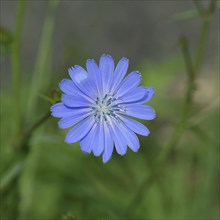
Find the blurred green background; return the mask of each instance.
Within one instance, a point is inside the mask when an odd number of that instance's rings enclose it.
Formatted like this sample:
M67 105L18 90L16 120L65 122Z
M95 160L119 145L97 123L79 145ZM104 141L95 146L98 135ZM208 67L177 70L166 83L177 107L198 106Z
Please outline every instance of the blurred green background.
M219 41L219 2L211 0L197 1L63 1L52 0L46 1L26 0L11 1L1 0L0 29L1 57L1 100L0 110L1 124L0 141L1 145L0 164L1 181L0 186L1 206L0 220L37 220L114 219L209 220L219 219ZM123 158L114 152L113 157L107 164L103 164L101 159L81 152L78 144L68 145L64 142L66 130L60 130L57 125L58 119L46 117L48 111L59 95L58 83L64 78L68 78L68 68L76 64L84 66L87 58L94 58L97 62L103 53L111 54L116 63L123 55L131 60L129 71L138 69L143 75L142 85L155 87L155 96L149 104L156 109L157 119L146 123L151 132L148 137L140 137L141 147L138 153L134 153L129 150ZM180 121L185 103L186 89L190 90L190 80L187 80L187 59L191 60L195 78L192 91L193 95L188 113L179 132L175 124ZM184 44L178 44L179 38L184 35L188 39L191 58L184 53ZM166 151L167 146L172 148L158 168L157 158Z

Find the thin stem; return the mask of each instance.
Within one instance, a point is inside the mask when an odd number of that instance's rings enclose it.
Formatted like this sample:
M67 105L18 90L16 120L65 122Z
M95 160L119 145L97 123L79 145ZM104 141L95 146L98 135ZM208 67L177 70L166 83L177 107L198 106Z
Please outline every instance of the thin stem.
M183 105L183 109L182 114L179 121L176 125L167 144L166 144L161 152L158 157L153 167L154 167L149 174L143 181L129 204L126 209L123 216L125 217L130 217L132 213L134 213L139 206L143 200L146 192L150 187L162 170L166 161L167 161L174 149L179 142L184 132L187 128L187 124L188 124L187 120L193 103L192 100L195 84L195 79L199 72L204 58L204 51L208 33L210 22L210 18L208 20L203 18L203 27L201 33L197 51L195 69L193 66L192 59L189 52L188 43L187 39L184 37L181 38L180 41L181 48L187 70L188 80L186 93ZM216 0L211 0L209 8L210 13L213 15L216 4Z
M204 52L206 45L208 35L211 21L211 18L215 10L217 3L217 1L215 0L210 0L210 2L209 6L207 10L203 10L202 17L203 20L201 32L199 39L196 53L195 58L195 74L197 74L200 72L204 58ZM196 0L195 2L197 2Z
M59 4L59 0L50 0L49 2L48 9L48 13L43 27L43 31L41 39L40 45L33 75L32 81L30 85L30 91L28 100L27 113L27 121L29 121L32 117L36 109L37 100L38 96L38 92L42 89L45 84L45 83L49 81L48 78L49 72L51 68L51 58L52 50L53 36L55 25L55 21L57 9Z
M59 5L59 0L49 0L49 14L46 19L44 27L44 31L38 56L38 59L35 70L35 75L31 84L36 89L32 90L32 96L34 91L34 98L32 103L36 105L35 101L40 83L46 80L45 79L44 73L47 74L47 70L51 67L48 64L48 59L50 62L51 52L51 43L53 36L53 32L55 24L55 17L58 5ZM27 155L29 150L29 141L36 129L44 123L50 116L49 110L44 116L37 121L25 132L23 134L20 139L16 144L15 149L19 150L23 153L20 162L16 162L6 173L1 179L0 184L0 194L8 191L13 185L12 183L18 179L22 171L24 158L23 157ZM18 116L18 108L20 104L19 96L20 86L20 65L19 58L20 38L24 9L25 0L19 0L19 4L17 24L15 41L13 47L13 54L12 61L13 65L14 91L14 101L15 107L13 108ZM35 107L31 105L31 110ZM14 124L18 125L17 124L14 120Z
M11 167L1 179L0 184L0 193L1 195L6 193L9 188L9 186L11 186L13 182L15 182L18 178L19 177L21 172L23 168L23 162L21 161L19 161Z
M21 116L20 94L21 86L21 70L20 57L21 37L22 32L23 24L25 9L26 0L19 0L18 3L17 13L16 18L16 23L15 32L13 38L12 46L11 50L11 54L12 74L12 89L13 97L12 101L13 117L14 117L13 124L13 133L16 133L20 127L21 121L20 122Z
M51 114L51 113L49 110L44 116L37 121L26 131L22 137L21 141L17 144L16 149L27 152L29 151L29 141L31 137L35 130L50 118Z
M207 17L204 21L202 25L202 28L200 36L196 53L195 62L195 73L197 74L199 73L203 62L204 56L204 52L208 35L210 24L210 20L211 22L210 18Z
M12 186L12 183L18 179L22 171L23 167L23 160L19 160L21 161L16 162L6 173L1 179L0 184L0 194L6 193L8 189ZM17 149L23 151L21 152L27 153L29 150L29 141L35 130L47 121L47 119L49 119L51 114L52 113L48 112L47 113L29 128L27 132L24 133L24 135L21 140L17 145L16 147Z
M143 200L144 199L144 195L154 181L161 172L162 168L164 167L162 165L166 162L173 150L179 142L184 131L186 127L188 115L190 111L192 103L192 99L193 91L195 80L195 76L192 64L191 58L188 47L188 43L187 38L183 37L180 39L180 43L185 63L187 68L188 82L188 86L185 97L185 101L184 101L182 114L180 120L176 125L168 143L164 146L163 150L159 155L153 167L154 167L152 171L150 173L143 181L128 207L127 208L125 212L124 217L126 217L130 216L131 212L133 213L138 206Z
M183 105L183 109L182 114L180 118L180 121L177 123L173 133L171 136L170 141L165 145L164 149L159 156L157 162L159 165L165 162L168 157L180 140L182 135L184 132L187 126L187 121L190 111L192 104L192 98L195 86L195 72L193 68L192 59L189 50L188 45L188 41L186 37L182 37L180 40L180 44L187 71L188 79L187 88L185 98Z

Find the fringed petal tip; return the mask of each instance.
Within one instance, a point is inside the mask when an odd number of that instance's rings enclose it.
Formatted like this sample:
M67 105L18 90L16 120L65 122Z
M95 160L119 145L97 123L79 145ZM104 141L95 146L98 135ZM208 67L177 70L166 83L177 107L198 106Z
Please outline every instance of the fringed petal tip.
M145 125L129 117L135 117L139 119L150 120L154 119L156 116L155 110L151 107L143 104L149 102L154 95L154 87L149 87L139 86L142 79L140 71L132 71L126 76L129 64L129 59L122 57L116 65L112 57L107 54L103 54L100 58L99 63L92 59L86 60L86 70L82 67L78 65L73 66L68 69L69 74L71 79L65 79L60 82L59 86L63 94L60 102L52 106L50 110L52 117L61 118L57 125L62 129L73 127L66 135L65 142L71 144L80 141L80 148L85 153L89 155L92 151L95 156L102 156L103 163L107 163L112 157L114 149L121 156L125 155L128 147L134 152L138 152L140 145L139 139L136 134L147 136L151 133Z

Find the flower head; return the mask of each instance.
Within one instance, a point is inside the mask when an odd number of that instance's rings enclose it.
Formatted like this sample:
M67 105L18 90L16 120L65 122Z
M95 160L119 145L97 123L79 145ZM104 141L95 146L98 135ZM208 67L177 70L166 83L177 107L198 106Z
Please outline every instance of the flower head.
M146 126L127 116L135 117L140 119L151 120L155 118L155 112L153 108L143 104L150 100L154 93L154 88L139 86L141 79L141 74L137 71L130 72L125 78L128 68L128 59L122 58L115 67L112 57L108 55L102 55L98 66L94 60L87 60L86 66L87 70L77 65L69 69L69 74L71 78L62 80L59 86L63 93L62 98L62 102L55 104L51 108L52 115L61 119L58 124L60 128L64 129L74 126L67 134L65 141L70 144L80 141L80 145L83 152L88 153L93 152L96 157L102 154L103 162L107 162L111 157L115 146L117 153L121 155L125 154L127 150L127 146L136 153L140 146L139 140L135 133L147 136L150 132Z

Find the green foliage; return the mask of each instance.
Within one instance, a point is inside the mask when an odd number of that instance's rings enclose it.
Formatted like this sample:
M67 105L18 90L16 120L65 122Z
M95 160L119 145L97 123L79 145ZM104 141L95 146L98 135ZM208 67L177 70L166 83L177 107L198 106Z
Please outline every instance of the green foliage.
M58 130L57 119L44 117L40 124L35 124L49 109L51 104L56 102L59 98L59 92L52 90L50 76L46 77L42 85L42 78L37 79L51 70L51 66L46 66L47 59L52 53L52 43L51 38L58 1L51 1L49 5L49 14L46 22L37 64L35 69L33 81L23 84L20 91L19 105L21 109L22 122L16 135L12 137L15 108L11 108L12 94L7 90L1 91L1 103L0 107L1 127L0 134L1 150L0 159L1 163L0 170L1 179L0 186L1 205L0 216L2 220L55 220L62 219L66 220L81 219L118 219L122 218L146 177L151 175L155 167L155 161L167 142L182 110L187 82L187 75L182 56L176 54L159 62L145 61L138 66L143 78L142 85L155 87L155 96L150 103L156 110L157 118L147 125L152 133L147 137L140 137L141 148L137 154L130 151L122 157L114 153L112 158L107 164L103 164L101 159L82 153L78 144L67 145L64 141L66 131ZM163 170L156 176L151 185L144 186L141 192L143 199L137 207L132 206L129 212L129 219L218 219L219 200L218 189L218 161L219 127L218 118L219 114L214 104L216 96L211 93L211 97L205 98L201 92L205 90L208 94L212 89L217 87L216 83L218 76L213 69L210 73L210 85L205 87L197 85L197 95L193 99L194 104L187 119L187 128L182 137L163 166ZM5 45L10 44L10 35L6 30L0 31L0 41ZM35 109L35 114L31 113L27 120L26 115L27 98L31 99L30 109ZM178 15L178 19L186 19L191 18L195 10ZM54 73L53 80L54 85L58 84L60 77ZM34 85L33 91L29 94L28 90ZM78 57L80 61L82 55L79 51ZM202 112L208 106L210 107L208 111ZM61 67L62 72L67 69ZM26 132L32 130L31 135ZM25 147L20 143L27 143ZM202 96L203 103L199 102ZM206 80L202 76L200 80ZM67 57L68 62L71 57Z
M180 78L182 66L180 58L170 58L159 65L147 61L145 65L141 67L143 75L143 84L147 86L154 85L157 90L152 104L158 112L158 120L148 125L152 133L148 138L141 138L141 150L135 154L130 151L123 157L114 154L113 159L106 164L102 163L101 158L97 158L92 155L82 154L78 144L68 145L64 143L65 131L63 132L57 128L57 119L50 118L34 135L31 140L31 150L25 162L23 171L19 181L19 189L13 188L14 193L8 194L4 203L10 208L3 210L3 219L11 219L12 205L18 208L19 219L61 219L66 213L70 212L77 218L116 218L121 216L135 193L145 175L148 174L161 142L165 143L172 121L178 117L179 112L175 108L179 102L179 92L174 98L169 98L170 88ZM153 218L170 219L181 218L190 219L208 217L212 219L217 217L218 198L216 193L217 187L216 183L217 173L217 135L216 111L210 113L201 124L197 125L207 136L205 141L193 134L194 130L186 132L181 143L163 172L146 195L144 201L134 214L132 218ZM6 151L11 148L7 143L10 135L3 129L2 151L5 163L7 165ZM4 119L10 118L10 113L6 109L6 104L3 103L2 114ZM47 102L43 102L45 106L48 106ZM6 94L2 100L6 99ZM14 194L19 193L19 197Z

